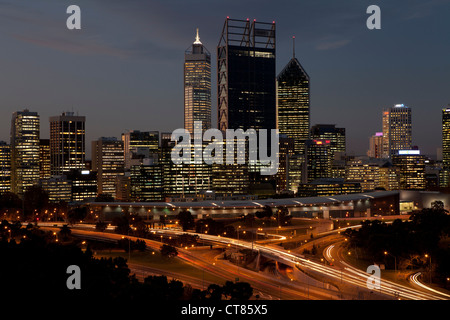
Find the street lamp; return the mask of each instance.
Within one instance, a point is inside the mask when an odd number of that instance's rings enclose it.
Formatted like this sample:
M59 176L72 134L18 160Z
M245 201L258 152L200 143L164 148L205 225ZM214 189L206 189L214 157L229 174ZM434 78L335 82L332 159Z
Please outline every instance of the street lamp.
M395 265L394 264L395 275L396 281L397 279L397 269L396 256L393 255L386 251L384 251L385 256L386 255L389 255L393 257L394 257L394 261Z
M431 285L432 279L432 274L431 276L432 270L432 268L431 255L425 254L426 259L427 258L429 258L430 262L429 271L430 274L429 279L430 279L429 281Z

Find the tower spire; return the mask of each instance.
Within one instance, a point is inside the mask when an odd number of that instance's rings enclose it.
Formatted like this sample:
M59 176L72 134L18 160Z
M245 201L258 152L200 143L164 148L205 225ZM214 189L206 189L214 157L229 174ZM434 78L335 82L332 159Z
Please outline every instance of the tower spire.
M292 37L293 41L293 58L295 58L295 36Z
M199 30L197 27L196 32L196 37L194 43L195 44L200 44L200 45L202 44L200 40L199 34Z

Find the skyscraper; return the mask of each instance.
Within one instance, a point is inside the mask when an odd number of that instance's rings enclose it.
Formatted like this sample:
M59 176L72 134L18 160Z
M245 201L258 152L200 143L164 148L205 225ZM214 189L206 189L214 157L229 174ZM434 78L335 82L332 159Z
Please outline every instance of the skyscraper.
M370 138L369 143L369 149L367 153L368 156L372 158L382 158L383 156L383 134L382 132L378 132Z
M450 106L443 109L442 112L442 170L440 176L440 187L450 187Z
M317 179L326 178L331 178L332 170L332 166L334 155L332 148L331 140L315 140L317 139L307 141L307 172L308 182L311 182Z
M25 109L26 110L15 112L13 113L11 125L11 191L19 195L23 195L27 188L38 182L39 178L39 148L40 126L40 119L38 114Z
M124 144L125 169L129 170L131 166L131 162L133 155L140 152L153 153L159 153L159 131L150 131L142 132L138 130L133 130L122 134L122 140Z
M412 146L412 132L411 109L403 104L398 104L393 107L383 110L383 155L385 158L389 158L398 153L399 150L409 150Z
M419 150L400 150L397 153L392 155L392 161L393 165L399 168L399 186L401 189L424 190L426 185L425 174L425 156L421 155Z
M211 56L209 52L200 40L199 34L197 29L196 39L192 45L185 51L184 74L184 128L188 130L192 134L194 131L194 121L202 121L202 130L207 130L211 128Z
M443 167L449 169L450 169L450 105L448 108L444 108L442 111L442 155Z
M330 145L330 150L332 153L332 157L335 158L339 154L345 155L346 151L346 133L345 128L338 128L334 125L328 124L316 124L311 129L311 139L316 140L320 140L327 141Z
M275 42L275 22L268 23L245 20L237 20L228 17L225 21L217 50L218 86L218 129L222 131L229 129L276 129L276 99L275 66L276 47Z
M293 57L277 77L277 123L280 134L285 134L290 138L295 139L294 148L294 153L304 154L306 141L309 139L310 133L310 78L302 66L296 58L295 59L295 51Z
M74 169L85 169L85 116L77 116L72 112L65 112L58 116L50 117L50 142L51 164L51 171L52 175L63 175Z
M124 173L124 153L123 142L114 137L102 137L96 141L92 141L92 170L97 172L98 194L108 194L115 197L116 193L116 180L117 176L122 176Z
M9 192L11 188L11 150L10 145L3 141L0 141L0 194L5 192Z
M48 139L40 139L40 146L39 144L40 152L40 158L39 162L40 170L40 179L49 179L51 176L51 161L50 144L50 140Z

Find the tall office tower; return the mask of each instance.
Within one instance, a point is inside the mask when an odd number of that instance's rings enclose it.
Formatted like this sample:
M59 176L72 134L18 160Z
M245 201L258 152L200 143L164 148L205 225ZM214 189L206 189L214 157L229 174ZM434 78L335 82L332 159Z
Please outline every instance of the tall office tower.
M317 179L326 178L331 178L332 170L332 165L334 157L334 153L332 147L331 140L308 140L306 146L307 150L308 182L311 182Z
M277 174L275 175L276 183L276 189L277 193L285 192L289 191L290 176L289 165L290 159L294 156L295 152L295 139L290 138L285 134L280 135L279 148L279 165Z
M424 190L426 185L425 174L425 156L421 155L419 150L399 150L396 154L392 155L392 161L393 165L399 168L399 185L401 189Z
M383 110L383 157L389 158L398 153L399 150L409 150L412 146L412 134L411 109L403 104L398 104L393 107Z
M275 37L275 22L269 23L231 19L227 17L223 29L217 50L218 86L218 129L222 131L229 129L272 129L276 129L276 104L275 61L276 52Z
M40 179L49 179L51 176L51 161L50 144L50 140L48 139L40 139L40 146L39 144L40 152L39 159L40 175Z
M370 138L369 143L369 151L368 149L367 155L372 158L382 158L383 156L383 134L382 132L378 132Z
M443 109L442 112L442 169L440 175L440 187L450 187L450 104L449 107Z
M132 165L130 171L130 197L132 201L141 202L160 201L164 201L164 192L162 172L162 168L157 159L152 159L148 158L143 161L141 165Z
M341 155L345 155L346 151L346 137L345 128L338 128L334 125L328 124L320 124L314 125L311 129L311 139L316 140L320 140L329 141L330 149L333 154L333 158L337 158Z
M131 166L131 162L134 154L142 152L155 153L159 152L159 131L152 131L142 132L138 130L134 130L122 134L122 140L124 144L124 149L125 169L129 170Z
M172 162L171 155L172 150L175 145L175 141L171 141L171 133L167 132L162 132L161 135L160 162L162 169L163 185L164 191L164 195L169 196L178 194L182 194L183 186L178 184L177 167L183 167L180 165L176 165Z
M114 137L102 137L96 141L92 141L92 170L97 172L98 194L109 194L115 198L116 194L116 180L117 176L122 176L124 173L124 153L123 142Z
M63 175L74 169L80 170L85 168L85 117L76 115L72 112L64 112L59 116L50 117L50 142L51 164L51 175Z
M285 134L290 138L295 139L294 152L300 154L304 154L306 141L309 139L310 133L310 78L295 56L295 51L293 57L277 77L277 126L280 134Z
M0 141L0 194L5 192L9 192L11 189L11 150L10 145L3 141Z
M202 121L202 131L207 130L211 128L211 56L208 50L202 44L197 30L196 38L192 46L185 51L184 74L184 128L193 134L195 121Z
M13 113L11 127L11 191L21 196L23 195L27 188L38 182L39 178L39 149L40 127L40 119L38 113L26 110L15 112Z

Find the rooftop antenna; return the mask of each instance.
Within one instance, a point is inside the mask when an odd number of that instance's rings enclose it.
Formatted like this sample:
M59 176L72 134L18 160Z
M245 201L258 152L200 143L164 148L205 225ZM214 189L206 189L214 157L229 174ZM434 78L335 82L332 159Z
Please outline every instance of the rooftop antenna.
M295 34L292 38L293 42L293 58L295 58Z

